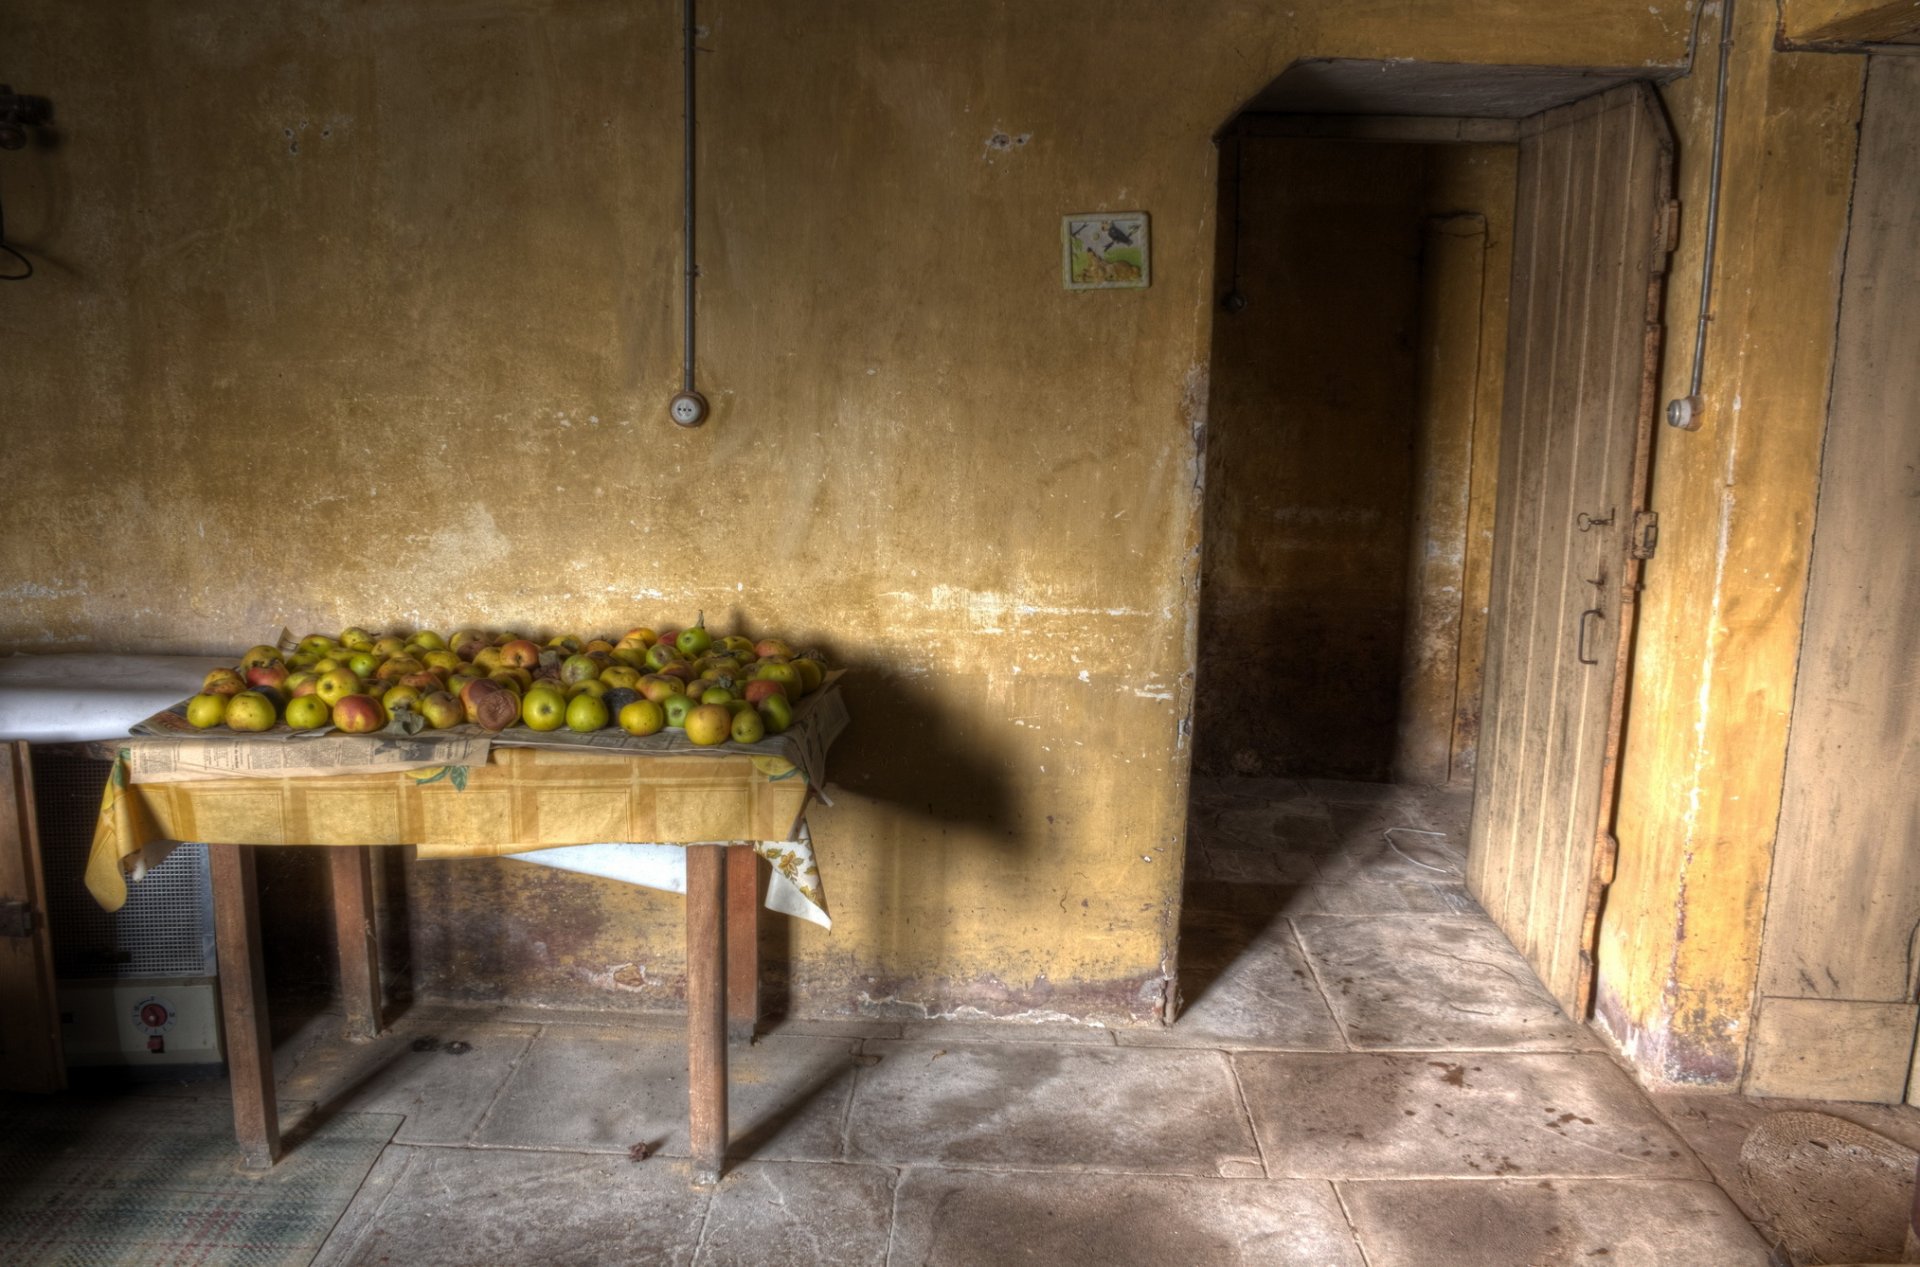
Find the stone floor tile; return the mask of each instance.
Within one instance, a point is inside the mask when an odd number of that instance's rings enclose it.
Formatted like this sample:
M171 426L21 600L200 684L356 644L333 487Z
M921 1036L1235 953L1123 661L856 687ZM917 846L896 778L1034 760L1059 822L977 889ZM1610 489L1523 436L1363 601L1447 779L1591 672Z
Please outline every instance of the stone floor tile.
M1144 1265L1190 1267L1361 1267L1362 1261L1330 1185L1314 1181L1275 1182L1133 1176L910 1170L901 1179L890 1267L1000 1267L1008 1263Z
M1381 916L1415 914L1460 914L1485 918L1482 908L1462 884L1401 881L1381 883L1362 882L1342 884L1316 883L1305 888L1305 913L1320 913L1348 916Z
M1282 777L1201 777L1193 780L1192 805L1202 809L1234 804L1287 802L1308 799L1315 801L1322 799L1308 792L1305 780Z
M1184 921L1179 974L1184 1003L1174 1025L1167 1027L1129 1027L1114 1032L1121 1046L1241 1047L1330 1051L1345 1050L1345 1041L1285 919L1276 917L1257 930L1225 913L1191 912Z
M402 1144L456 1144L468 1141L539 1030L533 1026L441 1017L407 1020L370 1042L350 1042L339 1038L311 1045L281 1084L281 1094L316 1101L330 1112L400 1113L406 1120L395 1139Z
M433 1001L411 1008L402 1020L430 1025L445 1025L464 1020L486 1020L543 1026L582 1025L597 1028L615 1024L639 1028L685 1032L686 1018L682 1011L662 1011L543 1007L509 1002L494 1003L443 1002Z
M1307 793L1328 802L1359 803L1396 803L1405 796L1403 787L1395 784L1307 777L1300 780Z
M321 1253L328 1264L406 1264L410 1267L473 1267L477 1264L537 1264L548 1267L576 1264L691 1264L710 1194L691 1183L688 1165L658 1158L644 1162L574 1153L419 1148L408 1150L401 1173L387 1176L387 1187L369 1196L378 1206L369 1216L352 1212ZM340 1233L356 1233L350 1245L342 1243Z
M623 1153L641 1142L668 1157L687 1156L688 1087L684 1033L619 1027L564 1026L542 1031L473 1138L480 1145ZM834 1160L837 1156L854 1067L851 1040L769 1036L750 1046L729 1047L730 1154L763 1159Z
M898 1032L894 1037L911 1042L932 1042L936 1044L974 1042L1000 1043L1015 1042L1039 1042L1114 1046L1115 1030L1108 1027L1072 1023L1031 1021L1015 1017L1007 1019L947 1020L901 1023L895 1027Z
M781 1017L762 1021L759 1027L759 1037L764 1038L776 1035L785 1036L856 1039L873 1038L900 1038L902 1033L902 1022L870 1020L852 1017ZM684 1016L677 1018L680 1026L684 1030L685 1020Z
M1613 1176L1633 1178L1702 1178L1706 1175L1678 1136L1659 1117L1629 1076L1600 1054L1300 1054L1245 1052L1232 1055L1270 1174L1277 1177L1412 1178L1522 1176Z
M1749 1097L1737 1095L1664 1091L1650 1093L1655 1106L1701 1159L1713 1177L1752 1221L1766 1228L1773 1216L1755 1201L1746 1184L1740 1155L1749 1132L1769 1115L1778 1112L1813 1112L1834 1116L1872 1130L1910 1148L1920 1150L1920 1107Z
M1328 801L1327 808L1335 834L1343 845L1375 841L1383 831L1394 827L1409 832L1420 828L1407 808L1397 798L1373 802Z
M1598 1262L1613 1267L1768 1267L1767 1248L1722 1191L1706 1182L1536 1179L1493 1181L1342 1182L1339 1188L1371 1267L1587 1267Z
M308 1267L339 1267L352 1261L355 1246L374 1228L379 1211L411 1164L416 1149L395 1143L384 1149L362 1182L353 1199Z
M1225 845L1216 842L1205 845L1189 860L1197 873L1208 879L1229 884L1292 885L1310 883L1320 878L1315 852L1290 847L1283 842L1269 840L1257 846Z
M1230 1070L1220 1052L1021 1043L957 1044L867 1042L863 1050L879 1063L860 1069L847 1128L847 1159L888 1164L1022 1167L1218 1175L1226 1164L1257 1157Z
M1418 826L1446 832L1464 848L1470 831L1473 800L1473 790L1470 785L1426 788L1401 788L1399 801L1411 820Z
M1447 838L1417 834L1416 829L1389 827L1363 830L1343 835L1339 849L1315 858L1320 880L1327 883L1410 883L1460 885L1465 881L1466 855L1462 844Z
M1361 919L1330 915L1294 917L1305 951L1352 1046L1359 1049L1426 1050L1488 1049L1531 1050L1596 1050L1601 1044L1585 1026L1571 1022L1506 937L1484 917Z
M895 1172L885 1168L835 1164L746 1162L728 1172L714 1191L695 1267L756 1267L777 1262L782 1267L885 1267L892 1226Z

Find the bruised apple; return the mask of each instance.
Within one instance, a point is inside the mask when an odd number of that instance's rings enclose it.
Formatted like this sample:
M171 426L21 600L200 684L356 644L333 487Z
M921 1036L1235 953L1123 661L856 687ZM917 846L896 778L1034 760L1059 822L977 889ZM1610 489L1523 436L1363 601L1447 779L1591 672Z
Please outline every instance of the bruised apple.
M744 690L744 697L747 702L757 706L772 695L779 695L790 698L788 687L782 682L769 678L757 678L746 683Z
M241 673L233 669L225 668L218 668L209 672L204 679L201 690L202 694L230 697L246 689L247 684Z
M344 696L334 703L331 715L335 726L344 732L356 734L370 733L379 729L386 724L386 715L380 701L369 695L356 693Z
M249 732L258 732L270 729L277 719L277 711L271 699L255 691L244 691L235 695L228 701L225 720L230 729Z
M245 675L249 686L283 686L290 675L287 665L277 658L263 664L256 664L245 668Z
M661 704L672 695L685 695L684 685L677 678L664 675L647 675L638 681L637 688L646 699Z
M509 668L531 669L539 665L541 648L535 643L526 639L516 639L506 643L499 648L499 658L502 665Z
M272 646L261 644L248 649L240 659L239 665L243 672L256 667L279 661L282 657L278 649Z
M463 701L468 719L488 730L497 733L513 723L520 715L520 701L516 694L499 683L489 679L479 679L469 684L463 691Z
M464 711L458 699L447 691L437 690L424 695L418 704L418 711L430 727L444 729L460 724L464 719Z

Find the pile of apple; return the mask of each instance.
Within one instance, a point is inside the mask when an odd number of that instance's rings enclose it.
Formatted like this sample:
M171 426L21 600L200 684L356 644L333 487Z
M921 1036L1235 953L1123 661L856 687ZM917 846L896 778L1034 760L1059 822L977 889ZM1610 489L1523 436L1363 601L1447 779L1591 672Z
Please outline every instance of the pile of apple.
M264 644L247 650L237 667L212 670L185 709L194 727L265 732L283 719L295 731L332 726L348 734L381 731L400 718L409 732L471 722L495 734L518 722L535 731L594 732L614 724L635 737L680 728L692 744L752 743L790 728L799 699L820 687L827 671L816 653L797 654L780 638L751 639L737 633L715 639L699 620L685 630L632 629L616 641L560 635L543 645L517 634L463 630L445 638L431 632L377 635L355 626L335 637L307 635L291 655Z

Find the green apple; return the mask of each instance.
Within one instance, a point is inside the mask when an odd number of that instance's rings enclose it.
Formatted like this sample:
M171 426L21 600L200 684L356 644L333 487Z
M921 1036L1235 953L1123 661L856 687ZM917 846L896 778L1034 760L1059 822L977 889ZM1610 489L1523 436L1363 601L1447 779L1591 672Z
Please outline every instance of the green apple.
M767 733L775 735L784 733L793 723L793 712L791 704L784 695L774 694L757 703L756 708L763 720Z
M285 714L288 725L296 730L310 730L322 728L330 724L331 709L325 700L316 694L311 693L294 697L287 704Z
M713 639L704 626L704 613L701 613L693 626L679 632L675 640L675 647L690 660L705 654L713 644Z
M651 700L640 699L629 703L619 711L618 720L620 727L628 734L642 737L658 733L666 724L666 715L662 705Z
M362 690L361 677L350 668L339 667L321 675L315 683L315 692L331 706L346 696L358 693Z
M760 714L750 707L744 707L732 716L730 730L732 740L737 743L748 744L757 743L766 737L765 724Z
M224 694L204 693L193 696L186 704L186 717L190 724L199 729L205 729L219 725L224 722L230 696Z
M558 729L567 719L568 701L559 691L546 685L540 685L528 691L522 700L521 709L521 719L530 729L540 732L546 732Z
M609 716L606 704L596 695L584 692L574 696L566 705L566 723L570 730L583 733L597 731L608 726Z
M691 709L687 714L684 725L689 742L703 746L712 746L725 742L731 735L732 715L725 707L715 704L701 704Z
M258 691L244 691L233 696L227 704L225 720L230 729L248 732L260 732L270 729L277 719L277 711L272 701Z

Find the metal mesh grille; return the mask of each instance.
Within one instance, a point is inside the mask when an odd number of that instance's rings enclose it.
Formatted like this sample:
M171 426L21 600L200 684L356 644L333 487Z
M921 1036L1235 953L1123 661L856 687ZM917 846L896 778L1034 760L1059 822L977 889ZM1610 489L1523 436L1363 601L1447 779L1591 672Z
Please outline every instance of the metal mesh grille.
M129 890L128 902L118 913L103 912L83 885L84 870L110 763L79 755L35 749L33 754L34 790L48 892L49 922L54 943L56 975L65 980L115 978L210 976L215 972L206 848L202 845L182 845Z

